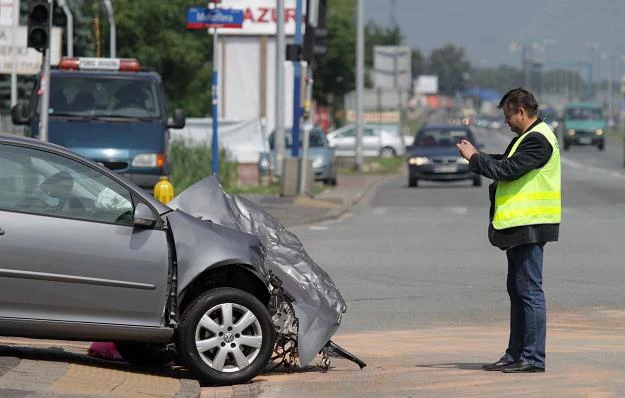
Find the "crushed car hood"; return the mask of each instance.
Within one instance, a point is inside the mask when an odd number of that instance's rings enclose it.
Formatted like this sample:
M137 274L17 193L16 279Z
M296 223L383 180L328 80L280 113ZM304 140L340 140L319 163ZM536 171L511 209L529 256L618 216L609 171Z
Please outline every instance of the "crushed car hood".
M210 175L185 190L168 203L169 208L182 210L193 216L258 237L261 243L266 249L267 267L282 281L284 290L294 298L293 306L298 320L298 331L297 342L301 367L310 363L326 344L339 327L342 315L346 310L345 302L330 276L310 258L299 239L285 228L277 219L252 202L242 197L225 193L216 177ZM267 269L258 269L259 273L266 275Z

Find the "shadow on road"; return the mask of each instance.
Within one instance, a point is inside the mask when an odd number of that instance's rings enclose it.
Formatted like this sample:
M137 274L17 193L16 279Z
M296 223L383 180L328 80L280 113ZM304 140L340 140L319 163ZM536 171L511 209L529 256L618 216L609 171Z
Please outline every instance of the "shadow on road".
M24 359L55 362L64 362L82 365L142 374L181 379L194 379L185 369L173 365L168 367L150 367L134 365L125 362L117 361L110 361L92 357L88 355L66 351L60 347L38 348L20 346L0 345L0 357L15 357L20 359Z

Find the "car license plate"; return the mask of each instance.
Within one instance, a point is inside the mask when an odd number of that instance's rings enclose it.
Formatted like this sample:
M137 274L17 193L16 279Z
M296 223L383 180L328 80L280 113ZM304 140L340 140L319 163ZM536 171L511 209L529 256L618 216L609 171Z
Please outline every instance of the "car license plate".
M457 172L457 165L440 165L442 166L437 166L434 168L434 172L437 173L453 173Z
M580 137L579 140L580 144L591 144L592 142L592 138L588 137Z

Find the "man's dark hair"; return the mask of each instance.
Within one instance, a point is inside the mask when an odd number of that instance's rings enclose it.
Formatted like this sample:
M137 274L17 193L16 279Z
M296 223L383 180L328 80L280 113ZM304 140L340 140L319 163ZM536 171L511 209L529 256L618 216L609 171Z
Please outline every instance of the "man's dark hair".
M517 112L520 108L524 108L529 116L536 116L538 113L538 108L539 106L533 94L521 87L510 90L506 93L501 100L498 106L499 109L511 110Z

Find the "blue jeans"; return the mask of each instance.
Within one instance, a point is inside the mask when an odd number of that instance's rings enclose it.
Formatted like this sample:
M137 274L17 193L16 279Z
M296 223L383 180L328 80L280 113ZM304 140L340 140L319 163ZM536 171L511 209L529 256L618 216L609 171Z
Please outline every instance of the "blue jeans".
M545 367L546 323L546 306L544 293L542 287L543 251L544 243L537 243L517 246L506 251L508 263L507 289L510 299L510 334L508 347L506 351L506 358L510 361L516 361L520 359L539 367Z

